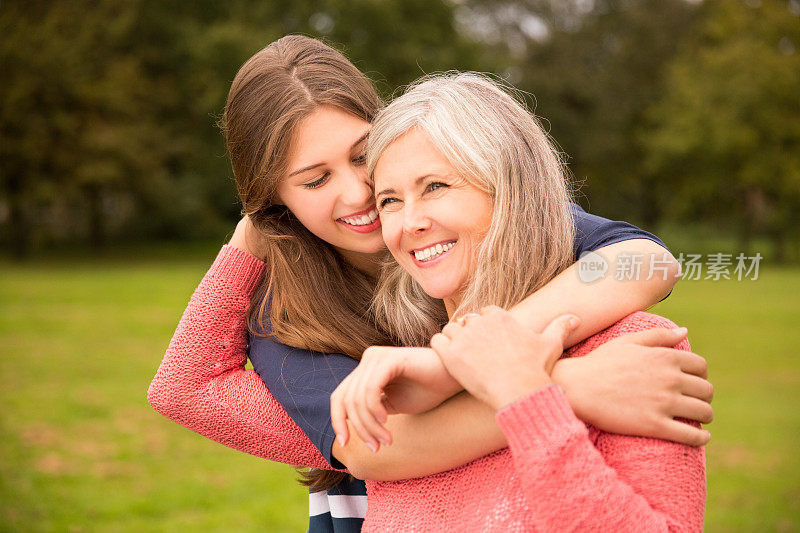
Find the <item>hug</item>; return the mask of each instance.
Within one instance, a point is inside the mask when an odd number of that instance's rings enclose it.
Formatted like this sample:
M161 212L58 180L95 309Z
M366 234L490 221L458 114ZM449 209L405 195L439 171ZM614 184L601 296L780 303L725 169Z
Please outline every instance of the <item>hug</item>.
M592 250L613 261L622 251L672 259L658 238L631 225L588 215L573 203L562 158L532 114L502 84L477 73L450 73L426 77L384 108L368 79L337 51L308 37L287 36L254 55L238 72L229 95L222 123L245 216L195 291L148 393L151 404L166 416L218 442L269 459L311 468L310 531L422 531L702 530L705 499L704 423L711 422L711 390L703 358L690 352L685 329L642 311L668 294L680 269L673 259L670 275L626 282L609 277L588 285L579 281L573 261ZM256 371L244 369L248 352Z

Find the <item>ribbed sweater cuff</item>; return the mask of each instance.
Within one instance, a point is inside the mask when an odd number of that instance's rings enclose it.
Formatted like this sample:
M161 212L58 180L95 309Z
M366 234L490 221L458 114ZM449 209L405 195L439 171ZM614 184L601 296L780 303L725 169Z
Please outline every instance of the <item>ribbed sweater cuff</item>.
M562 389L557 384L551 384L530 394L524 398L500 409L495 415L499 426L509 441L509 446L512 450L516 447L532 447L543 446L551 442L564 440L577 429L585 431L585 426L577 418L569 405Z
M248 294L255 289L265 268L266 264L247 252L239 248L224 244L206 275L206 279L219 277L234 283L240 287L242 291Z

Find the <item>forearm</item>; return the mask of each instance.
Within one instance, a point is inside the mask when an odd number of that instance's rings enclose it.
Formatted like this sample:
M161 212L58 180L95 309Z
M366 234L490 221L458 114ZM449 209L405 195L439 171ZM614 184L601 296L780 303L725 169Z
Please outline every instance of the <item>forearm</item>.
M245 317L250 295L263 271L263 263L243 251L225 246L192 296L148 391L148 400L155 410L190 429L227 446L276 461L324 468L329 466L310 442L275 400L255 373L246 369L246 330Z
M357 478L381 481L389 481L424 476L446 471L508 446L506 440L496 423L493 409L463 391L429 412L416 415L391 415L386 425L395 438L391 446L382 446L376 454L368 449L351 428L348 444L342 447L335 443L332 452Z
M698 531L702 529L705 496L704 450L658 440L600 434L594 446L586 427L573 415L558 387L550 386L500 410L496 417L507 436L517 470L526 474L521 478L528 502L541 530L592 530L596 529L650 531Z
M630 313L650 307L666 296L677 281L677 275L680 269L679 265L666 250L655 242L645 239L636 239L619 242L596 250L608 261L608 269L604 277L591 283L583 283L578 274L579 263L573 264L542 288L512 308L511 313L521 323L539 331L557 316L571 314L580 318L582 324L567 338L567 346L571 346L604 329ZM627 254L641 258L640 275L630 280L618 280L615 275L620 261L620 254ZM661 261L665 252L668 260L664 265L665 272L658 270L648 279L652 261Z

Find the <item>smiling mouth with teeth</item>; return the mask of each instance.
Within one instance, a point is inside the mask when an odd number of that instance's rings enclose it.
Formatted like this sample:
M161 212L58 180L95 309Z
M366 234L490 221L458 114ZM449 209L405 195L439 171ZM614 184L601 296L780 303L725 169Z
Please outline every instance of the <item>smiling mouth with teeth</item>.
M455 245L457 241L452 241L445 243L440 243L423 249L410 252L419 262L426 262L432 260L438 257L449 250Z
M378 217L377 211L373 209L366 214L348 217L344 217L337 219L349 225L356 226L362 226L370 224L374 222Z

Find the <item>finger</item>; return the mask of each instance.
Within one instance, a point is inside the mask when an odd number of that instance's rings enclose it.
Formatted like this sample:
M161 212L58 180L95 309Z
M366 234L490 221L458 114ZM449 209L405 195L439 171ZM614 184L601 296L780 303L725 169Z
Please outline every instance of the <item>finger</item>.
M561 315L550 322L542 332L542 335L558 342L563 346L569 335L580 325L580 319L574 315Z
M382 394L381 401L387 414L398 414L399 410L392 404L388 396ZM391 432L390 435L391 437Z
M679 443L691 446L703 446L710 441L711 435L708 431L677 420L668 420L657 433L654 437Z
M675 350L679 352L678 359L681 369L683 372L697 376L704 379L707 379L707 361L701 356L694 353L683 350Z
M387 443L391 437L380 422L368 408L368 404L373 400L379 404L382 411L383 407L380 402L383 386L392 377L387 377L387 366L380 364L379 359L370 357L359 363L359 370L354 377L350 390L351 392L349 397L351 410L349 414L359 419L359 424L369 435L369 441L376 443ZM362 440L368 441L362 437Z
M451 321L443 327L441 334L445 336L451 340L455 338L463 331L463 325L455 321Z
M480 317L481 315L477 313L467 313L461 317L457 320L457 324L461 326L465 326L468 322L470 318Z
M366 375L362 384L363 395L359 402L360 412L365 426L378 441L382 444L387 445L391 444L391 433L383 426L387 419L388 415L382 401L383 396L383 387L389 382L391 374L389 369L380 368L374 368L367 377Z
M365 427L359 412L353 393L351 393L345 402L348 419L353 428L358 436L367 447L373 452L377 452L379 448L379 443Z
M444 350L450 345L451 339L443 333L436 333L431 339L430 344L431 348L438 353Z
M344 403L351 380L352 372L337 387L331 395L331 416L332 426L339 442L340 446L345 446L349 439L349 430L347 422L347 412Z
M655 328L647 330L631 333L618 337L617 341L655 347L671 347L676 345L687 337L688 331L686 328Z
M682 394L710 403L713 399L713 385L706 380L694 375L684 374L681 381L681 390Z
M486 315L498 312L499 311L504 311L504 309L496 305L490 305L483 307L479 310L480 315Z
M368 399L369 394L365 391L363 396L356 404L359 415L358 415L364 429L369 433L370 439L380 444L388 445L391 439L391 435L385 428L370 409L368 403ZM377 401L380 405L380 392L377 395Z
M670 414L673 417L678 417L696 421L706 425L713 421L713 409L709 403L690 396L681 396L675 403L672 408Z

